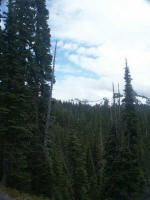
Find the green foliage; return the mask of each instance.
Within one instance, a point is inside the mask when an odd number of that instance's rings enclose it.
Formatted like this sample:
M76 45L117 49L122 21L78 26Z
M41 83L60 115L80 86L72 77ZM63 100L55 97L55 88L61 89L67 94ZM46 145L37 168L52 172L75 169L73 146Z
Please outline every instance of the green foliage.
M122 156L124 160L122 161L126 161L124 168L122 171L125 172L125 168L127 170L126 175L126 183L128 184L128 188L127 192L129 200L130 199L136 199L145 189L145 180L142 169L140 164L140 160L139 155L138 153L141 146L139 144L138 132L137 127L137 118L134 101L134 94L131 83L131 75L130 77L129 69L126 62L125 75L125 97L124 101L125 105L123 117L124 122L125 126L124 133L125 137L125 141L123 147L123 154Z
M30 149L32 141L35 138L33 134L39 134L36 136L36 140L41 146L43 142L42 136L44 130L40 133L38 129L39 125L39 113L40 107L39 102L41 98L40 91L36 82L38 78L39 74L36 63L36 54L34 51L35 46L32 44L36 44L36 37L35 37L38 24L36 19L38 7L36 6L45 6L45 4L42 0L40 5L37 5L35 1L27 0L8 0L8 12L6 16L4 35L5 37L5 48L2 55L3 63L1 67L2 77L0 77L1 82L0 83L0 107L1 113L0 118L3 125L0 131L0 138L2 142L1 148L2 156L2 182L6 185L10 186L12 185L19 190L28 191L32 188L32 177L29 168L30 161L29 154L32 150ZM46 47L41 47L41 51L45 48L44 55L47 51L50 58L44 58L44 63L38 70L43 71L43 80L42 78L43 85L48 79L44 76L48 76L50 70L51 58L48 47L49 42L47 42ZM48 83L46 83L44 87L48 92ZM47 99L44 104L47 109ZM50 38L49 29L47 29L48 33L47 34ZM43 15L40 20L45 19ZM46 23L44 20L44 27ZM47 36L46 40L49 41ZM46 70L43 70L45 66Z
M69 173L68 167L65 162L64 158L63 158L64 156L56 146L53 155L53 162L54 180L54 184L55 182L54 189L54 199L62 200L64 199L69 200L74 199L72 187L71 182L70 171Z
M94 164L94 158L91 151L91 148L88 148L87 151L87 156L86 165L88 180L88 195L90 199L99 199L100 197L100 188L98 182L99 175L98 177L96 171L96 166Z
M25 84L24 72L25 64L25 59L24 55L26 54L25 46L27 45L26 41L22 42L22 37L16 33L20 32L19 24L21 20L17 14L17 12L19 5L13 1L9 1L8 6L8 13L7 15L4 33L5 33L5 49L3 52L3 64L1 67L2 75L0 88L1 92L0 103L0 108L3 112L1 114L1 120L3 127L1 130L0 135L2 143L3 161L3 175L2 179L3 183L9 185L14 179L13 183L16 188L26 190L30 185L30 180L28 172L27 156L25 150L29 141L30 134L30 130L28 129L29 121L29 117L30 117L26 111L30 109L29 101L26 101L26 96L29 90ZM27 188L23 185L26 184Z
M131 81L132 80L130 75L128 66L126 66L125 71L125 91L125 97L123 101L124 101L125 106L123 118L125 125L125 133L127 141L127 144L131 147L129 148L134 148L135 145L135 151L137 148L136 149L137 141L137 123L135 108L135 100L134 93L132 88Z
M134 101L134 95L131 83L131 77L129 73L129 69L126 62L125 75L125 93L123 115L123 123L119 124L119 130L117 126L118 122L116 118L113 123L112 129L108 138L105 145L104 160L103 178L102 187L102 198L105 200L109 199L114 200L120 199L125 200L136 200L144 192L145 188L145 180L141 165L140 166L139 150L140 146L138 140L137 119ZM118 137L118 131L124 132L123 137ZM124 127L123 131L120 130L121 124L123 128ZM118 139L122 138L123 140Z
M75 134L75 133L70 136L69 149L68 155L69 153L69 161L71 177L72 181L72 185L74 193L75 200L84 200L88 199L87 191L88 187L87 172L86 173L85 162L85 155L82 149L82 147L78 138Z
M102 105L97 105L93 106L81 104L75 104L53 100L52 117L50 135L48 139L49 157L48 161L44 151L44 135L50 89L49 83L52 77L51 70L52 57L50 52L51 48L50 43L50 30L48 26L48 13L45 0L8 0L8 13L5 14L5 27L3 31L0 27L0 134L0 178L3 185L16 188L20 191L48 197L53 200L127 200L136 200L145 189L145 176L149 184L150 177L149 166L150 147L150 106L134 105L134 95L131 83L131 78L128 65L125 70L125 97L123 105L119 107L117 105L109 106L107 101ZM43 199L20 193L13 191L13 193L23 198L36 199ZM115 116L115 120L111 120L114 110L121 112ZM123 120L118 118L123 115Z
M124 189L125 181L127 181L123 178L121 169L122 165L122 159L119 147L119 144L116 135L116 128L114 124L109 135L106 140L104 153L103 157L104 161L103 173L102 180L102 188L101 193L102 199L107 200L107 199L116 200L121 200L119 199L125 200L126 198Z

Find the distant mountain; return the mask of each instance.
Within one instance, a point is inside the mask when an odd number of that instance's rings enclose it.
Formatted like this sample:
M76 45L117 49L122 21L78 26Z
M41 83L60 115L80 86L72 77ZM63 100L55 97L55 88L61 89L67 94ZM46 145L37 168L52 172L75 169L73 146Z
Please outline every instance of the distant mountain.
M114 93L113 97L111 98L104 97L104 98L97 100L94 101L93 99L93 101L86 99L81 100L77 98L69 100L72 103L77 104L81 103L82 104L97 105L96 104L104 105L104 104L112 106L111 105L113 104L114 100L116 104L120 104L118 103L122 104L122 99L123 101L124 97L122 94L118 93ZM147 97L142 95L138 95L135 91L134 93L135 99L135 103L141 105L141 104L150 105L150 98Z

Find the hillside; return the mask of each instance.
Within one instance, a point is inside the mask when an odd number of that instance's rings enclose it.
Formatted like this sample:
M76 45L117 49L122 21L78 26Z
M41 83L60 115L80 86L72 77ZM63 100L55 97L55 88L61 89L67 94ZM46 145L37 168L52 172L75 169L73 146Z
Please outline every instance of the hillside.
M9 196L14 200L138 200L146 194L150 191L150 99L135 92L132 85L132 73L135 78L133 84L138 88L144 86L143 93L148 94L148 88L149 76L144 67L149 61L149 52L141 59L145 59L141 66L137 58L131 59L133 67L131 72L126 58L125 60L125 68L121 66L122 55L127 53L124 45L118 43L120 40L131 44L130 40L122 38L129 34L123 34L126 27L122 22L122 27L119 35L117 23L112 23L110 13L102 9L100 16L96 4L100 10L104 4L111 9L111 0L108 4L104 0L100 6L101 0L72 1L68 0L55 1L37 0L7 0L0 3L0 187L6 196L0 192L0 199L9 200ZM98 31L98 37L95 41L94 28L98 29L102 13L111 23L111 29L117 28L117 36L107 29L105 36L104 43L101 43L102 29ZM54 17L49 17L50 7L55 10L62 8L65 2L67 7L56 13L55 17L61 17L57 27L61 27L60 33L54 31L58 37L55 42L51 36L51 23ZM110 86L112 81L118 81L122 83L122 78L124 81L121 95L118 83L118 93L116 93L113 85L112 99L104 98L96 101L78 100L86 96L90 99L106 96L111 96ZM125 21L127 12L123 12L123 19L117 5L121 2L127 2L118 0L116 5L113 1L113 12L117 19ZM90 19L88 15L92 12L98 23L88 26ZM84 12L85 22L80 24L80 18L84 8L91 9L89 13ZM133 56L137 54L140 58L140 53L133 49L128 53ZM85 43L84 31L89 35L90 43ZM67 32L65 39L61 32L64 26ZM56 100L63 99L78 97L78 99L67 101ZM70 34L74 35L73 40L79 44L72 44ZM108 48L110 42L113 47L118 44L120 48ZM78 20L68 24L70 18L76 19L76 15ZM149 49L142 45L143 53ZM138 19L133 25L137 25L142 21ZM76 28L69 32L69 25ZM107 35L111 35L111 40L107 40ZM71 9L69 16L65 14ZM145 35L144 31L136 31ZM116 44L112 39L117 38ZM133 11L136 6L131 9L133 17ZM133 44L140 44L139 40ZM105 52L101 51L104 45ZM78 33L75 37L74 30ZM65 20L61 19L64 14Z

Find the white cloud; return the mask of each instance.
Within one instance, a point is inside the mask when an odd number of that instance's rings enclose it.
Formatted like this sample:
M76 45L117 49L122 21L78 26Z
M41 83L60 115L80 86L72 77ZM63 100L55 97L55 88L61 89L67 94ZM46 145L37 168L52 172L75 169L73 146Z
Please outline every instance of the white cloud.
M51 0L51 5L50 14L52 21L49 22L55 27L52 31L56 37L64 39L72 39L81 42L94 43L98 44L102 42L117 40L121 40L121 44L125 42L122 40L128 38L128 43L134 41L130 40L134 38L140 37L141 33L146 35L145 29L150 29L149 24L150 11L150 7L142 0L113 0L115 1L107 0L76 0L72 1L68 0ZM128 35L128 37L125 36Z
M58 47L59 47L65 50L73 51L77 49L78 48L78 44L76 43L71 42L67 42L59 41L58 43Z
M66 62L68 60L78 65L84 69L97 73L103 79L103 89L101 86L98 91L94 93L93 97L98 98L99 91L105 97L105 91L108 91L108 84L111 89L111 83L115 81L116 85L120 81L122 89L124 85L123 80L125 60L125 56L128 58L134 88L140 93L145 95L150 96L149 78L150 72L150 5L144 0L104 0L76 0L72 1L68 0L51 0L50 5L50 22L52 31L52 35L60 40L60 44L59 47L66 53L67 57ZM62 82L57 81L56 90L60 91L59 85L64 84L66 88L61 90L60 94L61 98L65 97L76 94L76 98L81 95L81 89L86 99L87 98L91 98L91 93L87 91L89 87L87 78L83 80L71 77L72 81L68 77ZM88 81L95 87L97 87L97 79L93 84L93 81ZM71 88L72 86L76 92L72 95ZM59 97L59 92L55 92L56 96ZM78 79L79 83L75 83Z
M100 47L102 46L96 46L98 47L92 47L88 48L84 47L81 47L77 49L77 53L81 55L90 56L94 56L95 57L100 55L101 51Z
M66 75L65 80L57 81L55 86L54 89L54 97L60 99L65 100L77 98L82 99L96 100L101 99L104 97L110 97L110 99L112 95L111 88L111 84L109 84L109 81L106 81L103 79L96 80L94 79L82 77L67 76Z
M57 64L55 69L56 69L57 72L62 72L66 73L75 74L81 73L81 70L74 68L68 64L64 65L59 65Z

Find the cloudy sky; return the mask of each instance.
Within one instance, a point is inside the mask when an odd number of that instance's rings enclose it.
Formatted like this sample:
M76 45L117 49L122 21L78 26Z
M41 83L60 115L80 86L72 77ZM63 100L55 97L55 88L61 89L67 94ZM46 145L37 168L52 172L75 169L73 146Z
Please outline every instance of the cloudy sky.
M58 42L56 69L56 83L54 87L54 97L60 99L64 100L77 98L82 99L97 100L106 97L112 97L112 82L114 82L117 91L117 84L120 83L121 90L123 90L124 84L123 75L124 77L125 58L127 57L133 81L133 88L140 94L150 97L150 1L146 0L65 0L47 0L48 8L50 12L50 18L49 23L51 28L52 42L52 46L54 46L54 42L57 38Z
M56 83L54 87L54 97L61 99L68 99L75 98L95 100L105 97L112 97L112 82L114 82L117 88L118 81L122 90L124 86L124 79L123 81L125 62L125 58L128 57L128 62L133 80L133 87L138 93L150 97L150 3L145 0L64 0L48 0L48 5L50 12L50 21L51 31L53 42L56 38L58 41L58 49L56 69Z

